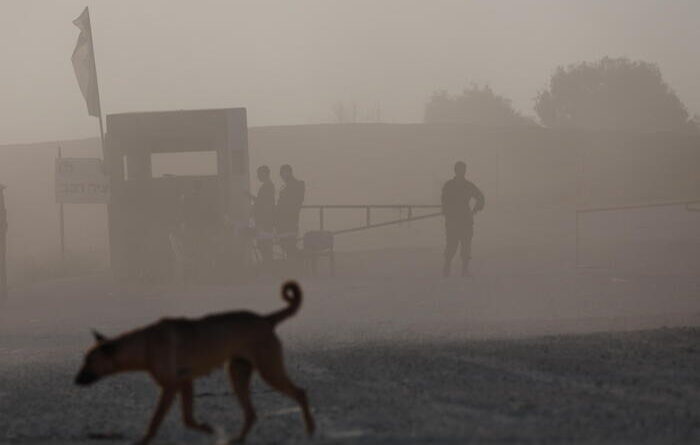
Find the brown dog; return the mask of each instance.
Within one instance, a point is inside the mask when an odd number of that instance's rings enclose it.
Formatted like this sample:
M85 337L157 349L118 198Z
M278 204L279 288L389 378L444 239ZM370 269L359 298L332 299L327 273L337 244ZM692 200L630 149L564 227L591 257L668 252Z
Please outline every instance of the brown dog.
M288 377L284 368L281 344L274 331L276 325L296 313L301 305L302 291L296 282L286 282L282 289L282 297L288 303L288 307L265 316L245 311L239 311L211 315L195 320L183 319L164 319L156 323L109 340L95 331L97 344L87 352L84 363L75 380L77 385L89 385L108 375L130 371L147 371L162 389L159 402L146 434L139 443L146 444L154 437L163 418L179 392L181 397L183 421L187 427L207 433L212 433L212 428L208 424L196 422L193 415L193 379L206 374L228 361L230 380L244 413L244 424L237 440L242 443L257 418L250 398L250 384L253 371L257 370L269 385L292 398L301 406L307 431L310 436L315 428L304 390L294 385Z

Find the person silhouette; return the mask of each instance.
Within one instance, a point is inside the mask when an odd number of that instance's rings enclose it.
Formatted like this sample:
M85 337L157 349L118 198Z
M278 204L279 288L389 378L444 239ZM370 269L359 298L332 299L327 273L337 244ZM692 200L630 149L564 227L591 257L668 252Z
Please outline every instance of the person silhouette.
M299 227L299 218L301 209L305 196L305 183L295 177L291 166L287 164L281 166L280 173L284 185L280 191L276 211L276 230L280 245L288 258L297 258L299 253L297 246L297 242Z
M458 248L461 248L462 270L462 275L467 276L469 272L469 262L471 258L471 246L473 235L474 214L484 209L485 202L484 195L478 187L466 179L466 163L459 161L454 164L454 177L446 182L443 187L441 196L442 210L445 220L446 244L444 254L443 276L448 277L450 273L452 260ZM476 201L472 208L472 200Z
M250 196L253 200L253 217L255 225L255 231L256 243L261 255L264 267L270 267L273 257L273 247L275 216L275 187L270 177L270 169L267 165L263 165L257 168L257 176L261 184L256 196Z

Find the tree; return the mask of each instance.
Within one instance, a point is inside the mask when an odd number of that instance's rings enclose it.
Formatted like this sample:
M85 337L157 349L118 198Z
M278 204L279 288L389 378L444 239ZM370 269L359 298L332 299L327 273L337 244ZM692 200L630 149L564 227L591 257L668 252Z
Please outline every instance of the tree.
M542 124L548 127L596 129L617 129L637 131L655 131L662 130L689 131L697 129L685 107L674 91L664 82L658 65L642 61L631 61L626 58L611 58L607 57L595 62L585 62L558 68L550 79L549 89L540 92L536 98L535 110Z
M534 126L538 124L532 119L524 116L512 107L511 101L494 93L489 86L480 87L473 83L470 88L464 89L461 95L450 96L445 90L433 93L432 97L425 107L425 115L424 119L426 123L449 122L456 122L492 126Z

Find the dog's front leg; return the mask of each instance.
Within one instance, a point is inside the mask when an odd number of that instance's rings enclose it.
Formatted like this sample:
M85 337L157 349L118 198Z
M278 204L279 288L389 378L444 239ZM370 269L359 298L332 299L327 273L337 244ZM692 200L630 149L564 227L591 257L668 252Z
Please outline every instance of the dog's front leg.
M180 389L181 393L182 415L184 424L189 428L212 435L214 431L212 427L205 423L199 423L195 420L193 410L194 399L193 392L193 383L191 379L182 384Z
M164 417L171 405L177 392L176 388L170 387L163 387L161 393L157 408L152 417L147 433L141 440L136 443L138 445L146 445L153 439Z

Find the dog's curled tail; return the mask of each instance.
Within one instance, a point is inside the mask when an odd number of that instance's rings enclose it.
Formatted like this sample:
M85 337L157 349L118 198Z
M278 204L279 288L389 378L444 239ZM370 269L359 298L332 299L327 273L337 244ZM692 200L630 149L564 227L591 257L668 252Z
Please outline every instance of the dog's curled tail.
M266 319L274 325L276 325L282 321L294 315L300 308L302 300L302 290L298 283L294 281L285 282L282 287L281 294L282 298L288 303L287 307L266 316Z

